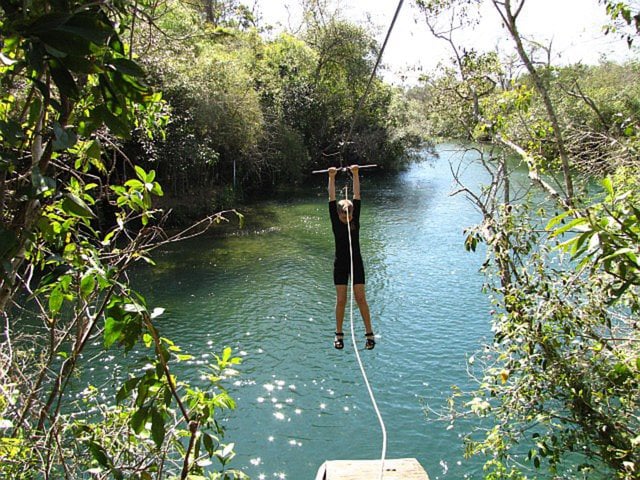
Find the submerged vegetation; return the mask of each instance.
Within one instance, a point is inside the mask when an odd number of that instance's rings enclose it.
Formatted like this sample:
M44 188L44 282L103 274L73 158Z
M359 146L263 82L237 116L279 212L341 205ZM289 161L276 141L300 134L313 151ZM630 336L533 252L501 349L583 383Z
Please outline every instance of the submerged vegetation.
M640 68L639 63L553 66L547 49L525 42L517 29L523 1L491 2L514 42L517 57L476 51L456 41L458 22L472 21L473 1L417 1L431 31L452 48L454 61L406 91L387 85L376 75L360 107L379 49L370 32L329 12L324 2L306 2L302 32L270 35L254 12L236 0L92 3L0 1L0 182L0 270L0 477L20 478L243 478L243 473L230 468L234 445L225 445L218 413L235 405L223 386L239 361L228 348L201 374L210 382L206 389L196 388L173 373L173 365L190 357L158 330L154 321L162 313L130 286L126 271L139 260L153 263L151 252L163 244L192 236L237 215L231 209L238 200L302 184L312 169L347 163L377 163L392 173L410 160L412 147L444 137L472 140L479 149L492 182L480 193L459 185L483 214L483 222L467 231L466 248L474 251L479 243L487 245L486 288L495 305L493 342L473 358L479 388L453 397L447 419L467 414L486 416L493 424L486 433L472 432L467 436L468 454L487 454L486 478L527 478L531 469L573 479L576 470L629 479L640 476L640 339L639 335L640 241ZM69 395L77 373L97 360L86 352L94 342L135 359L134 366L105 388L107 400L95 385L73 401ZM612 20L607 30L633 46L638 40L639 10L633 2L600 1ZM509 183L514 156L528 171L532 186L550 199L543 211L532 208ZM184 232L166 234L167 209L173 209L172 224L191 224ZM602 184L599 195L587 187Z

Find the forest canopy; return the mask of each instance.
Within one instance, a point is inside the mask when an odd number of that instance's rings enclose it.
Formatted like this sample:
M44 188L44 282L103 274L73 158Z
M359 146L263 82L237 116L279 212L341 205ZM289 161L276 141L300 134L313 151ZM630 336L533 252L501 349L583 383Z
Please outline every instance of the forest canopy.
M209 208L225 206L232 197L241 198L240 192L257 193L282 188L290 188L309 178L311 170L341 163L377 163L391 171L397 170L410 159L410 148L419 144L420 139L403 131L404 119L393 106L401 100L400 92L375 77L360 110L358 105L365 93L379 48L369 32L336 16L319 19L309 15L306 29L297 35L285 32L276 36L266 35L249 20L247 11L234 2L213 2L214 7L237 13L209 21L208 7L168 1L161 11L151 12L158 17L148 28L133 31L133 48L148 73L148 82L162 92L171 117L163 140L150 141L140 136L128 148L134 156L138 153L144 165L154 168L167 192L177 201L194 195ZM353 123L351 138L345 138Z
M172 478L245 478L243 472L232 469L233 445L226 445L219 412L235 406L224 385L241 361L225 348L203 372L204 387L195 387L173 370L191 355L159 332L155 319L164 314L131 285L126 272L139 261L153 265L152 251L243 215L233 210L238 202L304 184L313 169L356 163L377 163L385 173L394 173L411 161L414 149L448 137L478 152L491 183L477 192L458 182L458 188L482 214L481 224L467 228L464 246L471 252L486 246L486 289L494 305L491 321L494 335L475 362L476 391L457 394L441 417L452 422L460 415L480 415L493 423L487 431L464 432L468 453L486 455L485 478L521 479L538 472L558 476L580 473L632 479L640 472L639 352L640 224L640 67L636 59L621 65L604 59L599 65L555 65L546 46L523 38L518 29L525 0L488 1L510 35L511 51L479 51L456 36L459 25L482 21L472 15L475 0L416 0L425 28L451 49L451 60L406 89L391 86L372 73L381 47L368 29L330 11L324 2L304 2L304 29L271 35L252 9L236 0L215 1L107 2L2 0L0 4L0 318L0 476L10 478ZM72 402L67 394L75 376L98 360L86 350L97 341L101 354L138 355L144 369L129 369L107 386L89 388ZM606 31L632 47L638 43L640 11L637 2L598 1L610 18ZM510 189L513 170L526 169L531 188L549 200L542 209L527 203L528 197ZM189 225L179 232L166 229L169 208L173 225ZM439 19L449 28L434 28Z

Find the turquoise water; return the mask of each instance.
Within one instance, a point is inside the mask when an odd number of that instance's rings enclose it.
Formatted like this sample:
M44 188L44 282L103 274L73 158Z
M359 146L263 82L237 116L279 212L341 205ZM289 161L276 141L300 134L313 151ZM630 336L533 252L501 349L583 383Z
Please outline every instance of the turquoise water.
M332 239L326 204L326 178L320 177L308 195L259 205L247 218L246 228L224 238L208 236L173 246L155 256L158 266L136 274L134 280L152 306L167 308L159 323L160 332L197 357L184 372L197 384L203 364L227 345L243 358L239 377L229 386L239 408L224 415L227 442L234 442L237 455L231 464L256 479L313 479L319 466L327 459L380 459L383 437L358 367L349 334L343 352L332 348L334 288L332 284ZM362 172L361 245L367 273L367 293L378 344L374 351L365 351L362 322L355 307L354 322L360 351L388 433L387 458L416 457L434 479L458 479L478 473L480 462L463 460L461 438L466 426L436 421L425 410L443 408L453 385L467 386L466 360L490 335L488 302L481 292L483 253L467 253L463 246L463 229L480 221L480 216L462 195L451 196L454 186L449 164L465 164L463 177L468 186L476 187L485 179L483 169L448 145L441 145L438 158L428 158L390 179L379 179Z

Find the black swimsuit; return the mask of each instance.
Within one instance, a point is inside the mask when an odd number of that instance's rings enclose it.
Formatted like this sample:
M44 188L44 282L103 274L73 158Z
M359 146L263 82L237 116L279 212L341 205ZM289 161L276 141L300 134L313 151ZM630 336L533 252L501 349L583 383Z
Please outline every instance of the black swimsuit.
M351 232L351 246L353 253L353 284L365 284L365 278L364 268L360 250L359 238L360 200L354 198L352 217L350 226L340 221L337 210L337 201L329 201L329 210L335 242L334 281L334 285L347 285L350 274L351 260L349 238L349 229Z

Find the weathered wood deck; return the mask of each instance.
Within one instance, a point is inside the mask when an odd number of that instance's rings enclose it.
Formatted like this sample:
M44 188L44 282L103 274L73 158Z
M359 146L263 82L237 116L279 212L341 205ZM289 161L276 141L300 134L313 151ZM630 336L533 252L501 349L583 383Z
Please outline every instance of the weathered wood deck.
M377 480L380 476L380 460L338 460L336 461L326 461L319 469L315 480ZM406 458L402 459L386 459L384 463L383 480L429 480L428 475L417 460L413 458Z

